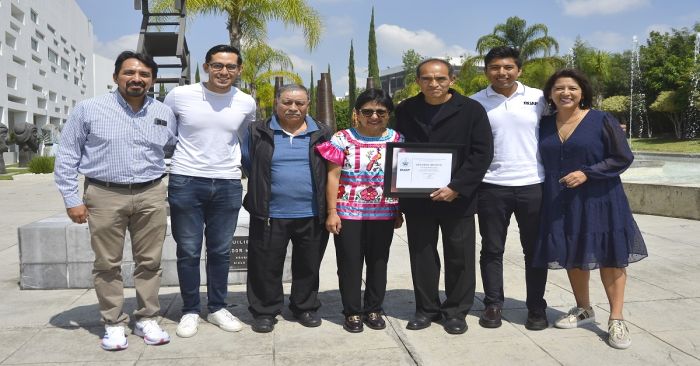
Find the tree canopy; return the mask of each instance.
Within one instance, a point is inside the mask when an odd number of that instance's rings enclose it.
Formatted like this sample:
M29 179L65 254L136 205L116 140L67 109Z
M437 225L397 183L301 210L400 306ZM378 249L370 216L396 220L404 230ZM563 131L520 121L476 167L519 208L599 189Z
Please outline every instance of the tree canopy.
M554 38L548 35L548 29L546 25L539 23L527 27L526 21L516 16L508 18L505 23L496 25L492 33L481 37L477 40L476 49L482 55L486 53L492 48L499 46L510 46L519 49L521 53L520 56L523 62L533 58L539 55L550 56L552 48L557 52L559 51L559 44Z

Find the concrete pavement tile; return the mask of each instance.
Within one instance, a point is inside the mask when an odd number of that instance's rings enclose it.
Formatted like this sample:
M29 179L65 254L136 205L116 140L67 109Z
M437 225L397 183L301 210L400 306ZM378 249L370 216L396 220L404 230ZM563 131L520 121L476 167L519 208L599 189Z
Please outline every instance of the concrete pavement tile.
M275 328L274 344L276 353L302 353L309 354L319 352L324 354L337 352L342 353L350 348L355 351L360 350L388 349L399 347L392 335L390 327L378 331L367 328L361 333L351 334L342 329L343 316L338 316L332 319L326 318L320 327L314 328L307 328L294 321L280 320Z
M700 360L700 330L694 329L696 330L678 330L654 332L654 335L658 338Z
M0 292L0 296L3 300L0 303L0 314L2 314L2 328L25 327L36 327L46 325L54 315L63 311L76 301L86 290L29 290L21 291L17 289L4 291Z
M115 361L134 361L138 360L145 346L141 338L128 334L129 347L125 350L117 352L110 352L102 350L100 346L101 336L95 334L101 334L103 327L94 329L78 328L63 329L59 328L44 328L27 343L21 347L4 362L8 364L23 363L73 363L93 361L111 362Z
M170 344L157 347L147 347L143 353L140 360L189 359L195 359L200 357L230 359L235 357L248 356L273 355L273 333L263 334L254 333L247 325L239 332L226 332L202 318L200 322L197 334L190 338L181 338L176 335L176 323L161 323L162 327L172 336Z
M57 363L53 363L50 365L56 365L85 366L132 366L137 364L136 361L118 361L111 360L107 361L91 361L77 362ZM41 362L39 363L19 363L14 365L31 366L45 366L48 364L45 362ZM2 365L11 365L13 364L6 363Z
M415 365L414 361L404 352L400 348L377 349L361 349L353 347L340 350L336 348L331 350L323 350L319 352L309 352L308 345L305 346L306 352L301 351L290 353L278 350L275 354L275 365L298 365L302 366L313 365Z
M7 330L7 329L0 330L0 363L1 363L40 331L39 329L33 328L24 328L20 329Z
M233 352L225 357L207 357L203 356L199 357L174 359L142 359L135 363L135 365L152 366L189 366L193 365L222 366L228 366L233 365L240 366L244 366L248 365L255 366L275 365L272 354L266 355L238 355ZM200 348L200 355L206 355L208 349Z
M696 297L700 292L700 283L697 279L700 272L700 268L684 266L671 260L663 260L652 266L631 266L628 270L628 276L633 278L628 280L628 283L634 284L634 278L639 278L640 282L643 281L662 289L673 292L676 296L669 296L664 298L691 297ZM697 256L693 258L697 261Z
M418 350L423 365L471 365L475 364L492 365L522 365L526 364L541 365L559 365L556 361L538 346L529 340L518 337L518 339L483 339L478 342L466 344L459 342L445 342L435 341L422 344Z
M696 321L691 321L700 318L700 300L696 298L694 299L683 299L661 300L646 302L630 302L626 303L624 308L626 318L633 320L634 324L651 333L667 331L700 330L700 324Z
M606 343L607 333L598 336L593 335L586 337L550 339L544 342L538 342L538 345L559 362L565 365L686 365L700 365L699 360L684 353L647 333L632 334L632 346L625 350L614 349Z

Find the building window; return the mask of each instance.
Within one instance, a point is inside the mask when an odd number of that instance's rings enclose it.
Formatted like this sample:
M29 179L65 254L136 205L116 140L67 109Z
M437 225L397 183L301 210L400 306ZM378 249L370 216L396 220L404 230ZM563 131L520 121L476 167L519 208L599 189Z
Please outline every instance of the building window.
M53 91L49 91L49 100L53 101L51 102L56 102L57 100L57 93Z
M17 85L17 79L15 76L8 74L6 76L6 84L8 88L12 89L16 89Z
M36 29L35 34L39 39L44 40L45 38L44 34L40 32L37 30Z
M56 64L58 64L58 54L54 51L50 49L48 49L48 58L49 62Z
M40 76L46 77L46 71L39 69L38 71Z
M80 57L80 63L83 65L85 65L86 58L85 57L81 52Z
M11 6L11 16L18 21L23 24L24 24L24 12L23 12L17 7L13 4Z
M47 24L47 28L49 31L50 32L53 34L55 34L55 29L49 24Z
M13 49L16 49L16 37L11 34L7 32L5 32L5 44L6 44Z
M79 85L79 81L78 77L74 77L74 83L76 86Z
M66 59L62 58L61 59L61 69L65 71L70 71L69 68L69 63Z
M57 68L55 66L51 66L51 70L53 73L57 73Z
M39 50L39 46L38 42L35 38L31 37L31 49L38 53Z
M13 56L13 62L17 63L18 65L25 66L26 62L22 59L21 58L14 55Z
M32 56L32 60L39 64L40 64L42 60L37 56L33 54Z
M10 24L10 28L19 34L20 32L20 26L16 25L15 23L11 21Z
M30 18L33 23L38 24L38 16L37 12L32 9L30 9Z
M47 103L46 99L39 97L37 97L37 107L40 109L46 109L47 105Z
M62 42L62 43L66 44L67 42L67 40L62 36L61 35L60 39Z

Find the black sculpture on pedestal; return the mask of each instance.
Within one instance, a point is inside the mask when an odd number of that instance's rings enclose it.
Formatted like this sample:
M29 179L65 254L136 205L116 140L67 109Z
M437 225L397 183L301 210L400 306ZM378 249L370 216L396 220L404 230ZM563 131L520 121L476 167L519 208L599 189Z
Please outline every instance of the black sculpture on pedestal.
M15 136L15 143L18 147L19 152L18 159L18 167L27 167L34 154L38 152L39 145L38 131L36 125L26 122L16 123L13 129Z

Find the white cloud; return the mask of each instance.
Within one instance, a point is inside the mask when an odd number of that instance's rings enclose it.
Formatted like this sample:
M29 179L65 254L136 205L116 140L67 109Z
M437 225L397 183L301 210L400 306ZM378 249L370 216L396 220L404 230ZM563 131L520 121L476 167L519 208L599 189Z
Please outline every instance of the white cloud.
M558 3L563 6L565 15L579 16L600 15L610 15L633 10L639 8L650 6L650 0L557 0Z
M333 36L348 36L354 34L354 22L352 17L348 16L331 16L324 20L324 31L328 33L328 35Z
M293 34L288 36L278 37L270 40L268 43L270 46L276 49L288 50L291 49L303 49L306 44L304 37L300 34Z
M463 55L469 53L466 49L458 45L446 45L444 41L434 34L425 30L419 30L413 31L396 25L382 24L376 30L378 52L383 58L392 59L400 59L404 52L410 49L413 49L424 57L442 56L450 56L454 57Z
M139 33L135 33L122 36L114 40L103 42L95 37L93 42L94 52L111 60L114 60L122 51L129 50L135 51L138 46Z
M632 39L630 36L626 36L619 33L607 31L595 31L585 40L591 45L598 49L609 51L620 51L626 49L631 49Z

